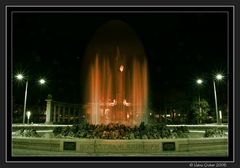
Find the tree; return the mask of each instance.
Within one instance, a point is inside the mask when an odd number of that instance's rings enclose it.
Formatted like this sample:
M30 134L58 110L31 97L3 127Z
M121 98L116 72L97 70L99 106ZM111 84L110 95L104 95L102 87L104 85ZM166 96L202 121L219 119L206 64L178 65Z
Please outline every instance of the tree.
M196 121L198 122L196 123L201 123L205 121L206 121L207 117L208 117L208 113L210 110L210 108L208 102L204 99L199 100L201 101L197 100L193 101L193 102L191 106L191 111L193 112L193 116L195 120Z

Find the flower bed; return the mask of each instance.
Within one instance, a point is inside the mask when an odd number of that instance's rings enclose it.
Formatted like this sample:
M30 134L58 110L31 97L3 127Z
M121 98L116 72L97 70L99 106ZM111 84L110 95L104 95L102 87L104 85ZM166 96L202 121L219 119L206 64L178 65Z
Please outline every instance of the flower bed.
M68 127L57 127L53 129L53 133L55 137L60 138L68 137L75 138L79 138L100 139L153 139L174 138L187 138L188 136L189 131L187 127L177 127L172 130L170 128L163 124L145 125L147 124L141 123L139 126L131 127L120 124L97 125L93 125L86 123L81 123L83 124L73 125L72 127L66 126Z

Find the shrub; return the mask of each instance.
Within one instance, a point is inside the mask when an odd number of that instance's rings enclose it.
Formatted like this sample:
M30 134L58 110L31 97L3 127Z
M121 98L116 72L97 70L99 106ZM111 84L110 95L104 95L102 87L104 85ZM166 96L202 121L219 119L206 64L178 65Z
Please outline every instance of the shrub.
M18 136L22 136L24 131L23 127L22 129L19 130L15 132L15 135Z
M71 131L75 134L79 131L81 126L78 124L74 124L71 129Z
M40 136L36 131L36 129L30 129L32 128L28 129L21 129L18 131L16 133L17 136L28 137L40 137Z
M169 128L165 127L163 128L162 128L160 136L162 137L160 138L170 138L171 136L171 130Z
M213 128L205 130L204 138L205 137L221 137L225 136L224 131L222 128Z
M139 126L139 130L145 130L146 128L145 123L143 122L141 122Z
M56 136L60 135L63 129L62 127L55 127L54 126L53 131L54 136Z
M62 130L61 134L64 136L68 136L72 130L72 128L68 126L66 128L65 126Z
M181 126L179 127L175 127L172 131L172 136L175 138L188 138L189 134L188 136L189 130L187 127Z
M115 124L111 123L107 125L95 125L84 123L76 125L74 125L71 127L67 127L63 128L59 127L53 129L54 136L61 137L67 137L65 136L72 137L84 138L105 139L154 139L178 137L187 137L188 129L185 127L177 127L172 133L170 129L170 128L167 127L165 123L160 123L148 125L143 122L138 126L136 126L132 127L121 124Z

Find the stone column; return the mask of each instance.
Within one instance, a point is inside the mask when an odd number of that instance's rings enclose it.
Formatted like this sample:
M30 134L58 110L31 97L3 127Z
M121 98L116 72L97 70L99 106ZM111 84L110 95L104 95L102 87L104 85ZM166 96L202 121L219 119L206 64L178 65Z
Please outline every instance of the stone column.
M81 113L81 106L79 104L78 109L78 122L82 121L81 120L81 116L82 118Z
M52 96L50 94L46 97L48 98L45 100L47 102L46 113L46 119L45 124L52 124L51 117L51 108Z
M56 120L56 104L54 104L54 108L53 121L55 124Z
M58 112L57 110L58 116L57 122L60 123L60 121L61 109L62 108L60 104L58 107Z
M78 109L77 105L74 105L74 112L73 116L74 118L74 122L76 122L76 118L78 117Z
M69 106L68 109L68 123L70 123L70 116L71 110L71 106Z
M63 123L65 123L65 110L66 106L64 104L62 108L63 108L63 115L62 113L63 119Z

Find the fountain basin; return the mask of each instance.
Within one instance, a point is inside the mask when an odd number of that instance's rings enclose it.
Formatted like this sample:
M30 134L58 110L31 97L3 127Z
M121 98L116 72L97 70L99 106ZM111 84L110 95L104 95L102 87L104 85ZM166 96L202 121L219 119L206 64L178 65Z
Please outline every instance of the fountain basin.
M166 139L161 139L145 140L141 139L131 140L114 140L92 139L68 139L46 138L33 138L13 137L12 142L13 148L24 149L31 149L49 151L57 151L61 152L68 151L73 151L74 153L85 154L105 154L109 153L120 154L162 154L165 152L182 152L186 151L188 152L199 151L203 151L218 150L219 149L228 151L228 137L212 138L198 138Z

